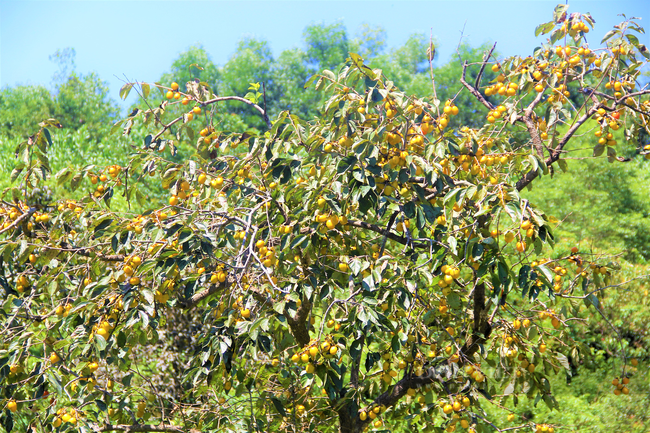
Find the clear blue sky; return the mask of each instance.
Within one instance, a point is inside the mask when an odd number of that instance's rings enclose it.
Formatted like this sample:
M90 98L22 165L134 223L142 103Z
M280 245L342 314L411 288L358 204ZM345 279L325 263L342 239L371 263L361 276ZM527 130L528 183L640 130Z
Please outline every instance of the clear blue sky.
M128 1L66 1L0 0L0 87L22 84L40 84L51 88L51 80L58 67L47 58L57 50L72 46L76 51L76 71L83 74L95 72L110 85L111 96L117 100L122 76L133 80L156 81L177 56L193 44L201 43L216 64L222 65L233 55L237 42L243 37L249 36L267 40L276 56L286 49L303 46L302 33L306 26L315 23L343 22L352 38L363 23L386 28L388 49L402 45L414 32L432 33L439 42L440 63L447 61L458 43L463 30L466 41L473 45L496 41L499 52L505 55L528 55L542 40L534 37L534 26L551 20L553 8L560 0L476 1L157 1L150 0ZM601 36L623 19L616 14L650 18L650 0L619 0L613 1L575 0L570 3L572 12L590 12L596 21L596 31L589 34L591 46L598 45ZM650 46L647 34L640 41Z

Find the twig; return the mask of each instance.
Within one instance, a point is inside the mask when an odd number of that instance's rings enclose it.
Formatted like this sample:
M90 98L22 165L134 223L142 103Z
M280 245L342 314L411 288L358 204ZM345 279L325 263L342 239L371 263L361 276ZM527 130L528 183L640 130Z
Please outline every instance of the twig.
M493 52L496 46L496 42L495 42L492 47L489 51L484 57L478 74L475 81L474 87L477 89L479 88L481 78L484 71L486 65L492 55Z
M269 130L272 126L272 125L264 109L258 105L242 97L236 96L226 96L224 97L217 97L206 101L200 104L204 106L223 101L233 100L245 103L245 104L249 105L258 111L264 120ZM180 116L165 125L163 125L163 129L154 136L151 141L154 142L172 126L182 120L184 116Z
M141 424L125 425L114 425L108 424L104 426L98 428L94 431L101 432L120 431L129 433L142 432L170 432L185 433L186 431L177 426L169 425L145 425ZM199 433L199 431L194 429L187 431L190 433Z

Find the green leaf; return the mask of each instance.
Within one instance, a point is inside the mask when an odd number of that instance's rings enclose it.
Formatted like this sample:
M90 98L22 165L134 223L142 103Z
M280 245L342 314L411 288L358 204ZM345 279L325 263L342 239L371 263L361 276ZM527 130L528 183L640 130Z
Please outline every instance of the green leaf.
M451 292L447 297L447 301L450 306L455 310L459 309L461 306L461 300L459 295L455 292Z
M23 169L25 165L25 164L21 162L20 164L15 167L12 171L10 175L10 181L13 183L19 176Z
M602 44L619 32L619 30L612 30L605 34L605 35L601 41L601 45Z
M322 73L323 75L332 81L336 81L336 77L334 73L331 71L326 69L322 71Z
M105 402L101 400L95 400L95 404L96 404L100 411L105 412L107 411L107 406Z
M563 32L559 29L557 29L552 32L550 40L551 42L551 44L553 44L561 38L563 37Z
M112 135L117 131L121 129L121 125L125 122L124 121L123 119L118 121L113 124L110 130L109 135Z
M95 333L94 336L95 347L100 351L106 350L105 349L107 345L107 342L105 338Z
M61 185L65 183L72 177L73 173L68 167L66 167L62 169L55 175L56 182L57 180L57 185Z
M614 161L616 156L616 149L612 147L608 146L607 149L607 154L608 160L610 163Z
M594 147L593 154L594 157L598 157L602 155L605 149L605 146L600 144L598 144Z
M527 158L531 165L531 170L538 172L540 171L539 168L540 168L537 159L532 155L528 155L528 157Z
M307 235L301 235L292 240L290 247L292 250L299 247L302 248L306 248L308 244L309 240L309 236Z
M545 34L549 32L554 28L555 24L553 21L550 22L538 25L535 30L535 35L536 37L540 35L541 34Z
M562 22L565 18L566 20L566 12L568 9L569 5L567 4L558 4L555 8L553 13L554 21L557 23Z
M567 357L561 353L557 353L556 357L558 361L565 369L570 375L572 370Z
M638 47L639 51L646 59L650 60L650 50L643 44L639 44Z
M592 305L598 310L600 306L600 304L598 299L596 295L592 293L587 296L584 300L585 305L588 307Z
M130 92L131 88L132 90L133 85L132 83L128 83L124 85L123 85L119 92L119 95L121 99L125 100Z
M552 280L553 282L553 274L549 268L545 265L539 265L534 269L540 272L546 281L543 281L549 285Z
M50 147L53 145L50 133L48 129L46 128L44 128L43 131L43 133Z
M314 74L305 82L304 87L306 90L317 78L318 80L319 76L318 74Z
M275 302L273 305L273 310L277 312L279 314L283 314L286 305L286 301L281 301L279 302Z
M271 397L271 401L278 412L282 417L286 417L286 412L280 400L274 397Z
M78 173L76 173L72 178L70 182L70 186L72 190L76 190L79 186L83 178L83 174L80 172Z
M457 247L457 241L455 237L451 236L449 236L447 240L450 250L452 254L456 255L458 254Z
M148 97L150 93L150 85L146 83L142 83L141 85L142 95L144 99L148 98Z

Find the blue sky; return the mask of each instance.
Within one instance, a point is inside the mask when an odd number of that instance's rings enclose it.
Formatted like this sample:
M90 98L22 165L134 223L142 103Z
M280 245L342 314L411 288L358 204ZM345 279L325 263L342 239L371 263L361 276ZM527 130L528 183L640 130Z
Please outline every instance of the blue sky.
M302 33L306 25L342 21L353 38L363 23L386 28L388 48L400 47L414 32L432 33L439 43L440 64L448 60L463 33L466 41L473 45L496 41L498 51L505 55L528 55L542 40L534 37L534 26L551 20L553 8L560 0L474 1L168 1L143 0L135 1L90 0L66 1L0 0L0 87L22 84L40 84L49 87L57 66L47 58L58 49L73 47L76 51L76 70L83 74L94 71L110 85L111 96L116 100L124 75L132 80L154 81L169 68L176 57L193 44L201 43L216 64L223 65L234 52L237 42L244 36L268 40L276 57L285 49L303 46ZM623 19L618 14L650 18L650 0L570 1L572 12L590 12L596 20L596 30L589 35L591 46L598 45L601 36ZM641 42L650 45L647 34L641 37Z

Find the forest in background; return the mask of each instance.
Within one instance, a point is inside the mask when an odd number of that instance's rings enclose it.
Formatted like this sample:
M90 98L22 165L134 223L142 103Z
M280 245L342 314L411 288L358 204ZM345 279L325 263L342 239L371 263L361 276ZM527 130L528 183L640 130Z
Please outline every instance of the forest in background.
M226 65L215 65L201 46L194 46L182 53L160 77L141 77L165 85L175 81L181 84L196 79L209 84L217 95L246 95L251 83L264 83L263 94L272 120L281 110L288 110L302 118L309 119L317 114L321 95L312 88L305 89L304 84L311 75L324 69L337 70L352 51L362 55L371 67L381 69L404 93L432 98L432 75L436 81L438 100L454 99L461 113L452 119L455 125L481 126L487 113L457 82L462 69L461 59L477 63L489 47L458 46L458 56L443 65L427 62L428 37L415 34L401 47L390 51L385 49L385 32L379 28L366 28L358 38L351 38L341 24L308 26L304 33L303 48L284 51L275 59L266 40L243 39ZM650 201L647 194L650 181L650 161L638 158L626 163L608 163L601 158L591 158L591 144L596 138L588 133L574 140L584 142L584 154L568 158L567 171L554 173L557 178L550 182L540 179L524 194L556 220L557 251L567 250L573 246L607 255L621 266L620 278L648 273L650 254ZM126 162L129 153L144 140L145 129L135 124L129 137L110 127L121 117L119 106L101 78L95 74L79 74L74 69L74 50L62 50L52 57L62 66L52 91L42 86L19 86L0 90L0 190L9 187L16 146L35 130L39 121L55 117L63 126L53 134L49 162L54 173L71 166L80 167L92 164L99 167ZM608 384L620 366L612 355L619 350L619 334L629 355L647 365L650 355L650 338L646 325L650 319L647 285L641 279L618 291L610 291L601 299L608 321L595 316L593 309L586 312L596 325L587 331L576 326L576 340L582 340L593 349L593 361L576 367L575 378L557 377L553 386L563 411L546 414L545 418L581 431L647 431L649 424L642 416L650 403L650 378L647 374L639 384L638 399L613 397ZM264 129L263 121L247 105L228 101L210 113L224 130L245 132L250 129ZM144 208L144 204L127 203L124 197L115 195L112 205L124 209L131 206L135 215ZM151 182L147 200L164 201L166 194L160 185ZM189 150L179 143L176 159L180 161ZM72 198L88 194L83 188L65 194ZM52 184L47 187L56 192L69 186ZM485 71L489 78L496 79L496 73ZM178 104L167 109L183 111Z

